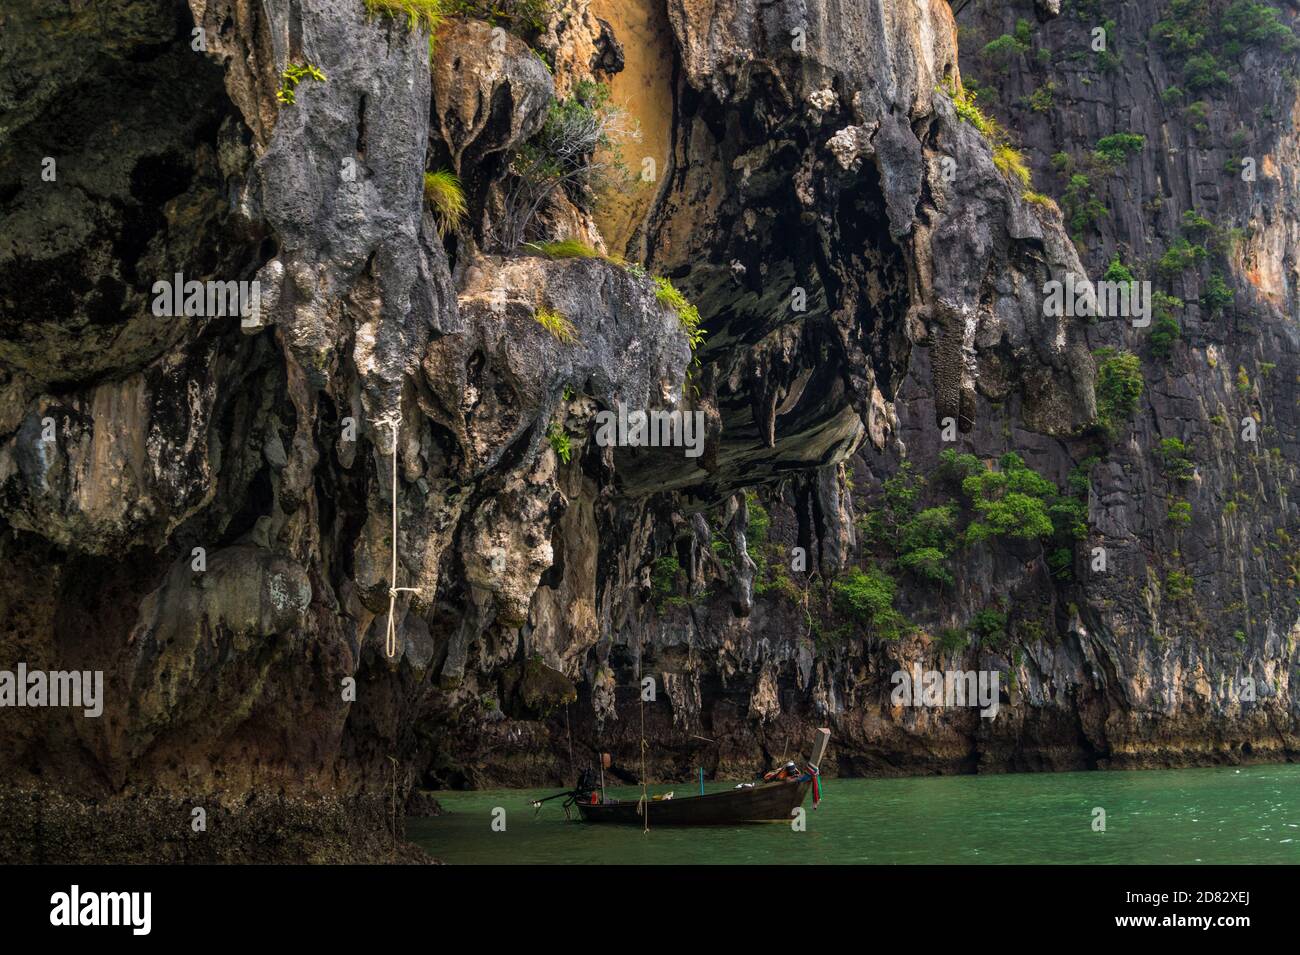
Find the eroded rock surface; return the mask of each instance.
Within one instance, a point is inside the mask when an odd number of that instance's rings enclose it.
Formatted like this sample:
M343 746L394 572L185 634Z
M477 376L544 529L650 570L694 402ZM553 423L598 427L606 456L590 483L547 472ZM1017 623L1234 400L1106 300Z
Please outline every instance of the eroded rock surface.
M986 106L1020 137L1037 184L1066 202L1054 155L1083 156L1115 130L1147 130L1147 148L1105 186L1114 214L1082 231L994 161L994 146L953 104L963 74L984 73L941 0L782 4L642 0L616 15L586 0L559 3L545 23L511 32L456 16L429 35L340 0L103 4L106 21L20 2L5 12L0 74L0 665L105 671L104 717L0 709L6 779L25 795L55 784L73 802L161 791L131 804L146 822L190 794L278 792L269 828L321 795L363 801L353 831L332 808L321 831L373 847L381 794L462 785L567 781L570 737L579 762L612 751L616 779L638 766L640 678L654 676L659 696L646 710L654 776L689 776L702 759L694 733L716 740L705 768L744 776L821 724L835 732L829 771L856 773L994 771L1292 758L1297 747L1295 553L1296 212L1294 91L1275 82L1264 91L1269 114L1247 110L1244 79L1214 94L1237 106L1244 134L1162 104L1173 70L1154 49L1152 71L1025 54L996 74L1009 93ZM984 471L1009 451L1058 489L1083 465L1086 532L1057 551L1010 535L960 548L939 585L883 558L878 514L900 475L923 475L926 506L960 500L940 468L944 450L970 452ZM603 219L584 196L557 190L538 219L540 245L507 249L501 219L516 152L583 83L615 75L644 119L656 171ZM1203 305L1210 264L1170 286L1189 305L1170 361L1152 361L1138 329L1045 311L1044 283L1103 271L1117 253L1148 270L1195 208L1244 239L1216 264L1236 294L1230 310ZM890 675L913 666L995 670L1004 677L1000 716L896 705ZM962 22L989 40L1028 17L1035 47L1086 50L1087 17L1027 2L965 5ZM701 416L702 449L606 447L596 440L597 415L620 407ZM188 279L259 282L256 316L156 316L151 286L180 272ZM1143 354L1144 398L1111 442L1099 442L1098 349L1106 345ZM884 560L896 575L899 633L845 616L833 586ZM425 171L459 173L468 215L454 228L423 197ZM696 353L653 276L667 276L698 308L709 335ZM1193 449L1188 480L1172 482L1155 451L1171 436ZM1248 148L1260 161L1253 191L1219 172ZM1148 36L1154 14L1124 7L1123 35ZM1244 451L1235 425L1255 418L1263 441ZM282 102L287 67L318 68ZM1172 499L1191 504L1189 526L1170 523ZM590 242L579 254L545 248L561 238ZM1056 103L1024 105L1051 79ZM1094 547L1106 548L1109 571L1089 572ZM1001 613L1000 637L970 628ZM668 50L674 70L632 45ZM397 654L384 653L391 601Z

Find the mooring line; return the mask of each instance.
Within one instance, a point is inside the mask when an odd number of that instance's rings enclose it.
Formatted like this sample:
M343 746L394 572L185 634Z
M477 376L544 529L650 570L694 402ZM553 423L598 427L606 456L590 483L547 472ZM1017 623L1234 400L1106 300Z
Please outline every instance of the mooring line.
M398 594L402 592L418 593L420 588L396 586L398 566L398 507L397 500L398 474L397 450L401 423L400 407L394 414L381 419L378 423L391 425L393 430L392 467L391 548L391 566L389 596L390 600L387 625L385 647L387 656L391 658L396 655L397 641L395 618L395 607Z

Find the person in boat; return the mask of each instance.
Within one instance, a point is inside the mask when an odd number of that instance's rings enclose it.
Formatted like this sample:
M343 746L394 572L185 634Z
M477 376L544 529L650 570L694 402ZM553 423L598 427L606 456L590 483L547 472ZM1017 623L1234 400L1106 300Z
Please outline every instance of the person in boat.
M764 781L778 781L796 779L803 774L801 772L793 761L788 761L785 765L775 770L767 772L763 777Z
M593 804L599 804L599 792L595 775L591 770L584 768L580 772L577 784L572 794L576 801L581 801Z

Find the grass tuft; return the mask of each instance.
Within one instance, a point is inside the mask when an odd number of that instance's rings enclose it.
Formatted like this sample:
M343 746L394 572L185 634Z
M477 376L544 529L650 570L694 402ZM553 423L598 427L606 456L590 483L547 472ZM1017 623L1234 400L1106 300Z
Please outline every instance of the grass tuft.
M994 142L1002 140L1005 134L996 120L984 114L976 104L976 93L956 85L954 81L949 80L940 90L950 97L959 118L973 126L985 137Z
M464 220L467 212L467 204L462 185L458 177L449 170L441 170L436 172L426 172L424 176L424 195L436 213L439 237L445 237L447 233L457 230Z
M447 0L365 0L366 11L372 16L387 16L394 19L407 18L409 29L413 31L422 25L432 31L436 30L446 15Z
M675 288L669 279L662 277L654 277L657 301L674 312L687 335L692 353L703 343L706 333L701 326L701 319L698 309L690 303L680 291Z
M535 320L558 341L564 344L572 344L577 341L578 336L575 328L572 324L562 313L546 307L539 307L534 314Z
M1059 212L1059 208L1056 202L1050 197L1045 194L1026 189L1022 194L1022 199L1028 202Z
M619 257L603 253L586 243L574 238L567 238L562 240L524 243L522 247L527 250L551 259L593 258L600 259L616 264L623 265L623 260Z
M1004 176L1018 180L1023 187L1029 187L1031 183L1031 173L1025 161L1023 154L1018 150L1006 143L999 143L993 147L993 161L995 166Z
M950 80L937 89L950 97L959 118L976 128L992 145L994 166L1006 177L1017 181L1028 190L1032 182L1032 175L1022 152L1011 145L1008 134L995 119L984 114L976 104L976 94L956 85L955 81ZM1030 192L1025 192L1024 197L1029 198Z

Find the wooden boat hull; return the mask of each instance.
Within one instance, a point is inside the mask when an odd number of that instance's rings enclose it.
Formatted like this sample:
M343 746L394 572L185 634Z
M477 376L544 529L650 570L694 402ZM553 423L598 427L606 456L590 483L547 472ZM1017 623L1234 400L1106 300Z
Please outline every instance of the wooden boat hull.
M810 778L802 781L782 781L700 795L649 802L649 826L728 825L766 822L790 822L794 808L801 806L812 784ZM644 825L644 820L639 811L640 800L621 801L613 800L598 804L575 803L584 822L636 825Z

